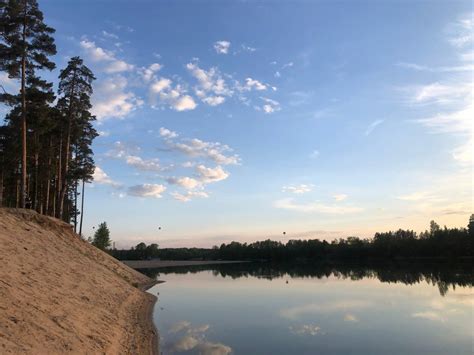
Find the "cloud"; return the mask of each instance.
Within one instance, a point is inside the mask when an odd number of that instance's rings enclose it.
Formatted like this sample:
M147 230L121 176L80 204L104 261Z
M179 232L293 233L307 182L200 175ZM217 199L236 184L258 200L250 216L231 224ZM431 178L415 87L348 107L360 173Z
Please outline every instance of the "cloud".
M259 111L262 110L267 114L273 113L281 110L281 108L279 102L275 101L275 100L264 97L260 97L260 99L264 101L266 103L262 106L255 106L255 109Z
M428 311L424 312L420 312L414 313L411 315L413 318L419 318L432 321L440 322L444 322L444 318L436 312L432 311Z
M101 32L104 37L111 39L115 39L116 40L120 38L115 34L108 32L104 30L101 31L103 32Z
M319 202L301 203L296 203L292 198L287 198L285 199L277 200L274 205L277 208L306 213L334 214L337 215L356 213L363 211L363 209L359 207L323 204Z
M174 177L170 177L165 180L170 184L177 185L189 190L191 190L202 185L202 182L196 179L189 177L178 177L180 178Z
M147 67L144 67L139 70L139 74L145 82L149 82L153 79L156 79L155 74L163 68L163 65L162 65L158 63L153 63Z
M334 200L338 202L346 200L348 197L348 195L346 194L337 194L333 196Z
M418 71L435 72L469 72L474 70L474 65L465 65L449 66L435 67L431 67L420 65L413 63L409 63L401 62L397 64L397 65L401 67Z
M259 91L267 90L267 86L259 81L251 78L250 77L245 79L245 83L244 90L250 91L253 89Z
M81 48L85 51L86 55L91 61L99 63L104 63L105 65L102 69L107 73L115 73L134 70L134 66L122 60L117 59L114 52L106 50L96 45L95 42L85 39L80 42Z
M218 142L207 142L196 138L192 139L183 139L178 142L172 141L168 135L168 138L165 142L172 150L178 151L190 157L201 157L209 159L218 164L227 165L236 165L240 163L240 159L238 155L234 154L226 154L233 151L229 146Z
M378 119L380 120L376 120L369 124L370 125L366 128L365 135L367 136L371 134L377 126L378 126L384 122L384 120Z
M449 25L447 29L448 35L448 40L451 45L458 48L462 48L472 44L474 41L474 32L473 13L469 13L462 16L455 22Z
M202 101L211 106L216 106L221 104L225 101L225 97L229 97L233 95L233 90L229 88L222 75L216 67L213 67L206 71L200 67L196 62L187 63L186 67L190 73L198 82L194 89L196 94Z
M92 176L94 183L106 185L109 185L116 188L121 186L121 184L113 180L98 166L96 166L94 172L93 176Z
M297 185L294 185L284 186L282 189L283 192L288 192L296 194L302 194L310 192L313 189L314 185L310 184L301 184Z
M217 54L228 54L231 44L229 41L225 41L224 40L220 41L216 41L213 46Z
M124 118L143 104L143 101L135 96L131 91L127 91L128 82L126 78L120 75L107 78L98 83L95 87L92 99L93 104L92 113L96 116L98 120L103 120L111 118Z
M347 322L359 322L359 320L355 315L351 314L346 314L344 317L344 321Z
M116 141L112 149L108 151L105 155L110 158L119 159L123 161L128 165L136 169L141 171L154 172L161 172L168 169L161 166L158 158L148 159L144 159L136 154L140 151L140 147L130 146L119 141Z
M214 168L210 168L206 167L203 165L197 165L196 170L202 182L207 183L215 182L224 180L228 178L229 177L229 173L223 170L222 166L218 166Z
M315 325L307 324L308 325L294 326L290 326L289 328L290 332L296 335L303 336L307 335L311 336L315 336L321 334L321 329L319 326Z
M427 85L418 86L415 90L413 101L414 103L437 104L449 104L464 99L472 94L473 84L469 82L463 83L444 84L439 82L435 82Z
M128 190L128 195L138 197L149 197L160 198L163 196L161 195L166 189L165 185L158 184L140 184L142 185L137 185L129 187Z
M160 136L168 139L172 139L178 137L178 134L175 132L163 127L162 126L159 130L159 132Z
M283 318L292 319L297 319L302 316L306 316L312 314L324 314L338 312L344 312L349 310L358 309L362 309L372 307L372 305L370 302L363 300L344 300L342 301L338 301L322 303L312 303L288 308L280 310L280 314Z
M188 202L192 200L192 199L196 197L203 198L207 198L209 197L208 193L207 193L203 191L186 191L184 194L176 192L171 192L171 196L177 200L183 202Z
M186 94L184 87L178 84L173 87L173 83L170 79L161 77L163 78L154 78L149 88L150 103L155 107L158 99L161 104L167 104L171 108L179 112L193 110L198 106L194 100L190 95Z

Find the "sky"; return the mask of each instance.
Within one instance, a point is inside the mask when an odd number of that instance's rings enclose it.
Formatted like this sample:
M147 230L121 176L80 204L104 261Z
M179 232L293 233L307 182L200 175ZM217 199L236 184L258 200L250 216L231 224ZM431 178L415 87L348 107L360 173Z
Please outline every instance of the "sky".
M374 232L405 228L424 231L432 218L442 225L464 227L473 209L473 94L474 44L473 6L471 1L183 1L43 1L39 1L46 23L56 29L57 69L44 75L56 83L58 74L71 56L80 55L96 76L92 101L99 136L93 144L96 166L93 183L86 186L84 223L86 237L93 234L93 226L106 220L117 247L128 247L142 241L163 246L210 246L234 240L246 242L269 238L284 241L295 238L331 239L354 235L371 238ZM1 73L2 85L14 85Z

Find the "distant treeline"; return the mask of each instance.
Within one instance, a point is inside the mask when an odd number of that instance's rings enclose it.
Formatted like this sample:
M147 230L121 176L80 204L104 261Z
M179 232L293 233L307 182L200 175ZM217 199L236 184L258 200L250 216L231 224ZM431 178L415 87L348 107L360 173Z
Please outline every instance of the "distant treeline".
M275 261L306 260L353 260L411 258L450 258L473 257L474 221L474 215L472 215L469 222L468 228L441 228L434 220L430 224L430 230L418 234L411 230L401 230L378 233L371 239L363 239L356 237L351 237L330 241L314 239L310 240L290 240L285 243L270 240L260 241L248 244L235 241L208 249L204 248L169 248L165 249L151 248L142 243L129 250L112 250L111 254L115 257L122 260L140 260L160 257L163 260L271 260Z

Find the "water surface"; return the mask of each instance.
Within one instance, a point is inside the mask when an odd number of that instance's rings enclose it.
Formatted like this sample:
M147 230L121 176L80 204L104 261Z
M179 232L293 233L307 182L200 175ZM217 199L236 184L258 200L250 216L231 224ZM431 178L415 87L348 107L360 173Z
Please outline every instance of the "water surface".
M159 293L154 317L160 336L160 352L164 354L414 354L471 354L473 349L473 308L474 302L472 268L447 266L387 266L379 267L278 265L258 264L243 264L190 268L147 270L150 275L166 282L151 289L151 293Z

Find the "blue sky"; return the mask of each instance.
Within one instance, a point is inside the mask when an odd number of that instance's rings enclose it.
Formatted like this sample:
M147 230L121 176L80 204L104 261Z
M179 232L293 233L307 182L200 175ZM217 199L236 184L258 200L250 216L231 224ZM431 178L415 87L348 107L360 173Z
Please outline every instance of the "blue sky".
M63 67L70 56L80 55L97 76L93 101L100 137L93 143L97 167L95 182L86 188L86 236L98 222L107 221L117 246L129 246L143 240L166 246L209 246L232 240L250 241L269 237L280 240L298 237L332 238L350 235L372 236L372 232L397 228L425 229L432 218L450 226L464 226L472 210L473 10L470 1L76 1L39 1L47 23L57 29L58 67ZM56 81L58 70L47 76Z

